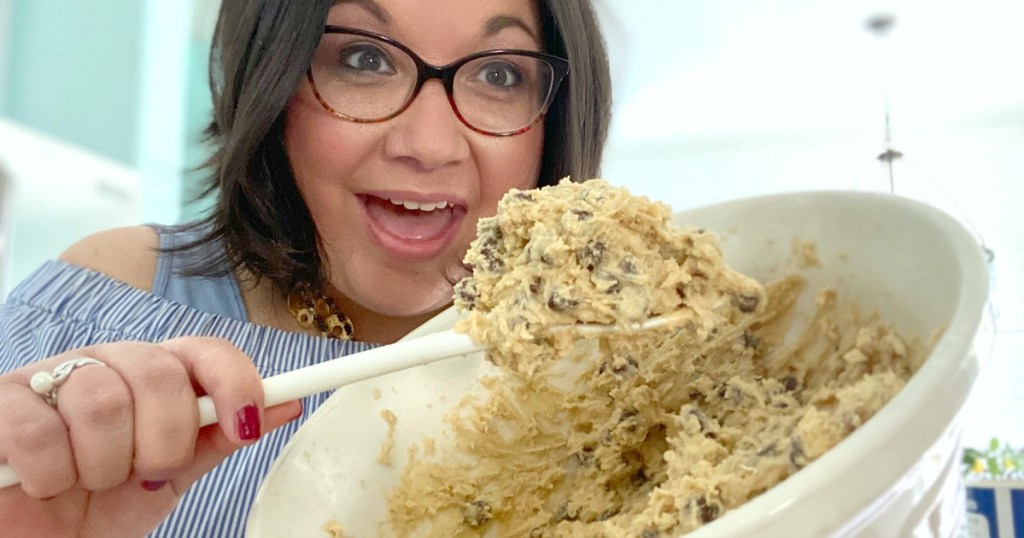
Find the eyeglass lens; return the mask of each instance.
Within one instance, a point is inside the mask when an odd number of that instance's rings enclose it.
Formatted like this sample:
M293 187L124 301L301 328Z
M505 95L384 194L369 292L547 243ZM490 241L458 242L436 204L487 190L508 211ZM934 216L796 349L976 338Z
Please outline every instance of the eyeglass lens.
M387 118L402 109L412 97L418 78L417 64L407 52L386 42L367 36L342 33L324 33L311 67L311 75L321 98L336 112L351 119L369 121ZM466 123L477 129L492 133L512 132L529 125L543 112L552 91L554 68L544 59L513 53L501 53L476 58L461 65L453 76L452 97L456 108Z

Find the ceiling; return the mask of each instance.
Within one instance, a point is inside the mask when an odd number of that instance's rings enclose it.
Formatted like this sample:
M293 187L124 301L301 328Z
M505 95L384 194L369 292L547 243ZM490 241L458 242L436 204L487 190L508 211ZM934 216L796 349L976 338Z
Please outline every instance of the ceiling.
M975 0L971 2L908 0L841 2L831 0L596 0L612 61L615 97L612 139L638 141L654 138L829 130L858 132L879 127L888 109L896 126L1014 120L1024 124L1024 73L1019 67L1024 49L1024 2L1013 0ZM890 16L893 22L888 33L868 30L867 20L880 15Z

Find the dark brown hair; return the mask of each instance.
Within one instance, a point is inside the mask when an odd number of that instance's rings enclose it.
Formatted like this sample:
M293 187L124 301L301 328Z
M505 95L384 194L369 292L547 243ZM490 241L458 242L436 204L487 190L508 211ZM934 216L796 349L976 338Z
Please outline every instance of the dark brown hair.
M215 151L205 165L210 177L202 196L216 194L215 203L206 219L186 226L202 230L198 240L175 250L190 250L212 241L224 241L224 254L204 248L213 257L197 258L191 270L196 274L208 274L243 267L256 278L269 278L278 290L287 291L300 281L319 286L324 282L324 266L319 237L305 203L297 189L283 143L284 109L299 85L318 44L332 0L223 0L214 35L210 58L210 85L213 98L213 118L205 133ZM598 22L588 0L539 0L545 52L568 58L571 72L545 118L545 138L539 185L549 185L568 175L577 181L597 177L610 118L610 77L606 53Z

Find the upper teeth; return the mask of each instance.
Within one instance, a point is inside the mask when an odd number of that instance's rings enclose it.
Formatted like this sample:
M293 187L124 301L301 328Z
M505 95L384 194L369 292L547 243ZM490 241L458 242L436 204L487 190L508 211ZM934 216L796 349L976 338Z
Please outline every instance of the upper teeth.
M395 205L402 206L409 210L432 211L436 209L443 209L448 207L448 202L444 201L432 203L425 203L409 201L390 199L390 202Z

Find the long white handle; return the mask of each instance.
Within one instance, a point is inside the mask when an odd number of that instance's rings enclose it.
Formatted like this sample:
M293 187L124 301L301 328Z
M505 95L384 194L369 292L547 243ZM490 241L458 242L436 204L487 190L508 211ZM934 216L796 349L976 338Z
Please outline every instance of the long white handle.
M387 345L265 378L263 382L266 407L340 387L355 382L483 349L468 336L448 330ZM212 399L207 396L198 398L200 425L205 426L218 422Z
M271 406L374 377L484 349L466 335L449 330L391 344L327 361L267 378L263 380L266 406ZM200 425L205 426L218 422L212 399L206 395L197 399L199 410ZM0 463L0 489L17 484L21 481L8 465Z

